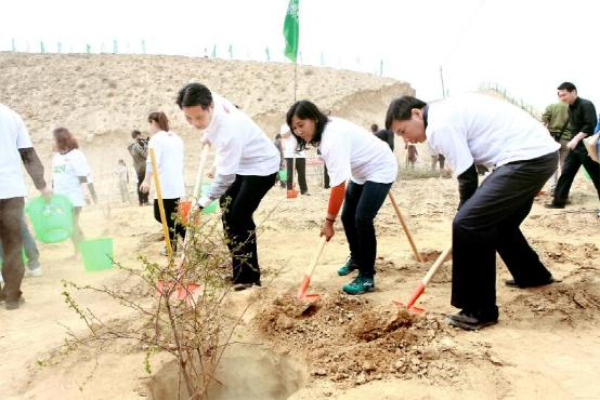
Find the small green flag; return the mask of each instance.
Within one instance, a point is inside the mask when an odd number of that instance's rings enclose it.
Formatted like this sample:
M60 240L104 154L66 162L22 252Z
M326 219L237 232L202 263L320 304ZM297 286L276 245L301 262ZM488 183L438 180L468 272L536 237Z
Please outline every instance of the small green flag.
M283 32L286 45L285 51L284 53L287 58L296 63L298 54L299 42L299 0L290 0L289 3L285 19Z

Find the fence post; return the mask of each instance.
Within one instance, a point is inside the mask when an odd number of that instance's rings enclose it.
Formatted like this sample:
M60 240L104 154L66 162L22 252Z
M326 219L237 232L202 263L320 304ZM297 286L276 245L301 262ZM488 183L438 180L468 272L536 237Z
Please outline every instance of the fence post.
M118 52L118 44L117 40L113 40L113 54L117 54Z
M13 37L11 40L11 47L13 52L16 52L16 45L15 40Z
M45 46L43 42L44 41L40 41L40 51L41 53L45 53Z
M146 54L146 44L145 40L143 40L141 41L142 53L145 54Z

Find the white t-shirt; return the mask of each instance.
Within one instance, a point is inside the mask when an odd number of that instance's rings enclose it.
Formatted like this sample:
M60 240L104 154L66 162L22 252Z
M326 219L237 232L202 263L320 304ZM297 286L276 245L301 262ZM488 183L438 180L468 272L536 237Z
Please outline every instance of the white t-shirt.
M152 136L149 141L148 149L154 149L162 194L162 199L173 199L185 197L184 167L184 145L182 140L176 133L172 132L159 131ZM147 173L152 171L151 157L148 155L146 169Z
M6 199L18 197L25 197L27 193L23 175L23 171L22 160L18 149L33 147L26 127L20 116L15 112L4 105L0 104L0 199Z
M355 124L343 119L330 117L323 132L319 148L329 174L331 187L336 186L349 179L358 184L363 184L367 181L379 183L393 183L396 179L398 167L396 160L389 146L370 132Z
M445 156L447 162L457 176L463 173L473 164L481 164L487 167L496 167L515 161L531 160L557 151L560 145L553 140L544 126L524 111L508 102L485 95L472 93L429 104L426 134L430 147L436 152Z
M82 207L84 204L84 194L82 186L79 180L79 176L87 177L90 173L90 169L85 155L78 149L74 149L65 154L55 153L52 160L52 171L53 189L55 193L67 196L71 201L74 207Z
M301 152L296 151L298 143L296 137L291 133L288 125L285 123L281 126L280 133L282 136L284 147L284 158L306 158L304 151L299 151ZM289 133L289 137L283 137L283 135Z
M217 174L224 175L237 174L247 176L251 175L258 176L267 176L275 173L279 170L280 160L280 154L272 141L268 139L266 135L257 124L223 97L213 93L214 109L212 119L203 136L216 151L215 165Z

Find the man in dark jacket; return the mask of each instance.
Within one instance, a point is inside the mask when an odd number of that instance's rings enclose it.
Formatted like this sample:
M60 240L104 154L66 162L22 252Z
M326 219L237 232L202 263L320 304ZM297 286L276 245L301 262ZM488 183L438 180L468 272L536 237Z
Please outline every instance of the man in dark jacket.
M145 193L140 190L140 184L144 181L146 172L146 165L147 153L148 139L143 138L140 131L134 130L131 134L133 141L128 147L128 149L133 159L133 165L138 178L137 189L139 204L141 206L149 204L148 199L148 193Z
M570 82L564 82L558 88L558 95L561 101L569 105L569 123L573 136L567 145L570 150L564 161L563 167L554 194L554 198L552 203L546 204L546 208L564 208L566 204L571 186L576 175L580 167L583 166L592 180L600 199L600 165L589 157L586 149L583 143L583 139L594 133L594 129L597 123L596 111L593 103L588 100L578 97L576 88L574 84Z

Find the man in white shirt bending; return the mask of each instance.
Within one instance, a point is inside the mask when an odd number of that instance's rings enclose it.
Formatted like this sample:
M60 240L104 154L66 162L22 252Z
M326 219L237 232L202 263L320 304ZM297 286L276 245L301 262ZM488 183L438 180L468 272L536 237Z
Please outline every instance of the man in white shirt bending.
M465 329L474 330L496 323L498 319L495 288L496 252L500 254L514 279L507 281L507 285L522 287L540 286L554 282L553 277L527 242L520 229L520 225L532 208L534 197L553 173L557 164L559 146L548 134L544 126L520 109L506 102L481 94L468 94L429 104L408 95L390 103L385 124L408 143L420 143L426 140L434 151L443 155L459 181L460 205L452 225L453 267L452 294L451 304L463 310L447 318L449 324ZM479 189L476 164L496 167Z
M4 286L0 288L0 302L5 302L7 311L17 309L24 302L20 288L24 273L24 267L21 252L23 245L21 226L23 215L24 199L26 192L21 163L23 163L28 173L33 180L36 188L45 196L49 198L52 194L44 179L44 169L32 144L24 122L18 114L4 105L0 104L0 238L4 251L5 258L3 262L2 275Z

